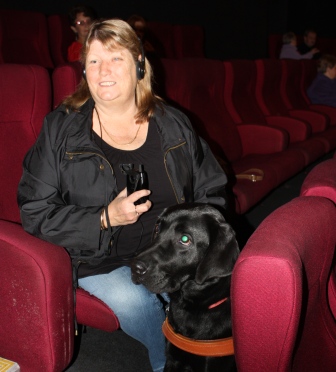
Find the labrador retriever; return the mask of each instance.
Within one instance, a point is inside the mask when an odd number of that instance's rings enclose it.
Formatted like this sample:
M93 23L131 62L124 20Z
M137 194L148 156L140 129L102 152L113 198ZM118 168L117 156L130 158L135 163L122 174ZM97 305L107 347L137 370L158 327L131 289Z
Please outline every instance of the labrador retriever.
M193 346L193 340L207 340L206 345L211 340L216 340L230 337L232 333L231 325L230 292L231 275L239 250L234 231L218 210L208 204L194 203L187 203L174 206L168 208L160 215L154 230L152 243L142 252L137 255L132 263L132 279L134 283L142 284L151 291L155 293L168 293L170 298L169 309L167 313L167 319L169 326L177 336ZM205 356L201 353L182 350L177 343L167 340L165 372L175 371L204 372L235 371L234 356Z

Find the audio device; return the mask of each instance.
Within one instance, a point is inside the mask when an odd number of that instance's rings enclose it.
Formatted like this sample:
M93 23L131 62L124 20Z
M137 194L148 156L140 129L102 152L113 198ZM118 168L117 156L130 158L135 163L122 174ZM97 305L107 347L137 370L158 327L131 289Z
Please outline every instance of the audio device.
M137 78L138 80L142 80L144 78L145 74L145 55L143 45L141 41L142 40L139 40L141 49L141 60L138 60L136 63L136 70Z
M126 178L127 196L128 196L134 192L144 189L148 189L148 177L147 172L144 171L144 166L140 163L138 170L134 170L134 164L119 164L122 173L126 175L127 179ZM148 200L148 196L144 196L137 200L134 204L137 205L144 203Z

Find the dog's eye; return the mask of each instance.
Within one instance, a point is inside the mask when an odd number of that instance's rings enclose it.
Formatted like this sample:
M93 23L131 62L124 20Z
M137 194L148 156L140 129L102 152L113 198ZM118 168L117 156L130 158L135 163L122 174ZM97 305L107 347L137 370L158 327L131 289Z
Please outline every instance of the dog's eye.
M189 246L191 244L191 240L189 236L187 235L182 235L180 239L180 243L184 245Z

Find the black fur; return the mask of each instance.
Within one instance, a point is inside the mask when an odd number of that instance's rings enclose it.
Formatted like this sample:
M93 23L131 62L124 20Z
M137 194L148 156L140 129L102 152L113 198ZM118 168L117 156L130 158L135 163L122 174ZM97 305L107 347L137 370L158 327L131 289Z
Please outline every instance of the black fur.
M132 278L135 283L141 283L154 293L168 293L170 297L168 319L175 332L193 339L204 340L213 340L232 336L231 323L231 308L230 299L210 310L209 306L222 299L230 296L230 284L232 270L239 253L239 249L232 229L225 221L221 213L211 205L196 203L189 203L170 207L163 212L157 222L154 240L145 251L139 254L132 263ZM214 372L235 370L234 357L203 357L182 351L167 341L165 372L175 371L201 372L208 371Z

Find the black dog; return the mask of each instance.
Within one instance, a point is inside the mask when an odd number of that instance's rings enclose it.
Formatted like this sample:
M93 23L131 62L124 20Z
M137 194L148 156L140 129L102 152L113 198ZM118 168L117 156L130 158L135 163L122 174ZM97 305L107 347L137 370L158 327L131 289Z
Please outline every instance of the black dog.
M232 270L239 253L239 249L232 229L225 221L221 213L211 205L196 203L191 203L173 206L165 210L158 219L155 229L153 242L132 261L132 278L135 283L141 283L154 293L168 293L170 297L169 311L167 315L168 321L175 333L194 340L217 340L232 336L231 321L230 296L230 286ZM214 372L235 370L234 356L201 356L185 351L168 341L166 351L167 359L164 371L203 371L210 371Z

